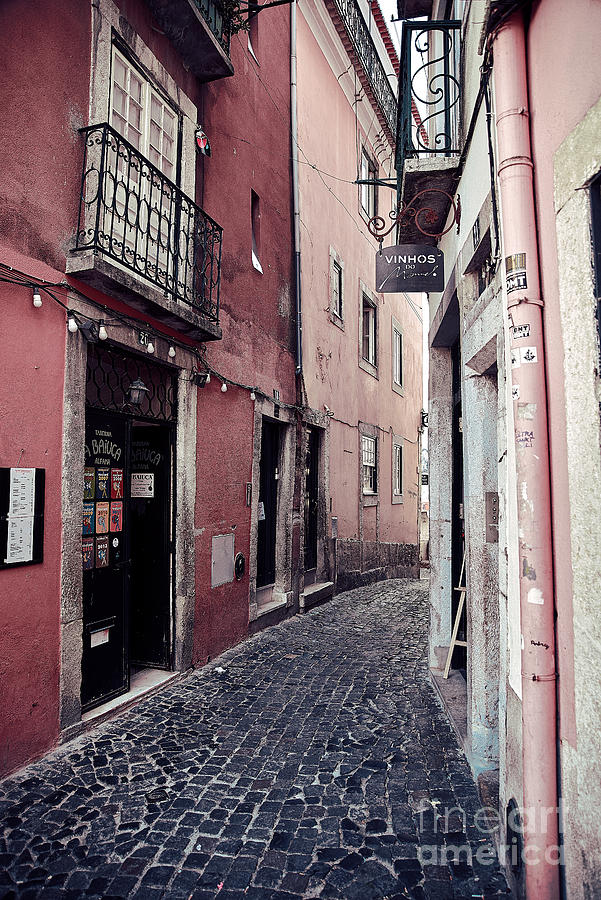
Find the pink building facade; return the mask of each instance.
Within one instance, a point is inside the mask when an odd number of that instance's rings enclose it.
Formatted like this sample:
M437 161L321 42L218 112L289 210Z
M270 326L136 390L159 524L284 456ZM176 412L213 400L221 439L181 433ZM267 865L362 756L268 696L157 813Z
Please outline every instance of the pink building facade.
M319 531L318 553L315 562L315 587L333 580L341 590L385 577L400 577L418 573L417 534L420 429L421 425L421 298L375 291L375 260L378 244L369 231L368 222L375 214L387 217L394 204L394 120L398 61L380 11L361 3L356 7L313 0L299 6L297 31L298 85L298 130L302 321L302 382L320 457L317 494ZM358 55L353 27L361 31L365 55L369 52L370 62Z

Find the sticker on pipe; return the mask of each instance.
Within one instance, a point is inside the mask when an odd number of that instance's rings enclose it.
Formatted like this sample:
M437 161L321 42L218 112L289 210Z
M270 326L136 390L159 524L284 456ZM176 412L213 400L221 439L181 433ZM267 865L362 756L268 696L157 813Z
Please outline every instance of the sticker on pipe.
M526 264L526 253L519 253L506 257L505 261L506 265L506 289L508 294L517 290L525 290L527 287Z
M511 365L512 369L520 367L520 356L519 351L511 351Z
M528 592L527 598L527 602L531 604L540 605L544 605L544 598L543 594L541 590L537 588L531 588Z
M515 400L519 400L520 396L520 386L516 384L512 386L512 399Z
M530 324L520 324L512 327L512 335L514 340L519 340L524 339L530 337L531 327L530 329Z
M519 352L520 362L523 364L530 364L538 362L537 355L537 351L536 347L527 346L529 347L522 347Z

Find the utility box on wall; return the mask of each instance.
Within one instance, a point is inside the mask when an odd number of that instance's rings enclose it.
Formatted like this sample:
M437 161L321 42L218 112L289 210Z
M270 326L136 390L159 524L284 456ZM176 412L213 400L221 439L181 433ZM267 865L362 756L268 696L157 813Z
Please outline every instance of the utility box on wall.
M211 574L211 588L234 581L234 534L214 535L212 541Z

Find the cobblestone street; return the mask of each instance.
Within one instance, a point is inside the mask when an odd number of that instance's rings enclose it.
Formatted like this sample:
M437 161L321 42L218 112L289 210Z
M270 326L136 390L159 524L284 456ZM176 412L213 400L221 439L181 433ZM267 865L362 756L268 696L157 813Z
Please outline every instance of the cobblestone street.
M428 610L426 586L421 582L396 580L350 591L302 617L298 616L243 643L220 658L0 784L0 896L30 898L122 897L271 900L303 898L466 898L503 896L507 889L497 864L490 859L492 843L473 818L480 805L470 771L429 683L425 655ZM461 847L459 858L445 852L447 847Z

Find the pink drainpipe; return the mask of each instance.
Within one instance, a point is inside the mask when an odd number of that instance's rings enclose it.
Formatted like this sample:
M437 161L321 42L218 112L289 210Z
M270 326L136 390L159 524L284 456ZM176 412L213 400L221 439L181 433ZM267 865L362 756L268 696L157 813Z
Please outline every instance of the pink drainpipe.
M517 473L522 655L522 708L525 881L527 900L555 900L559 895L556 735L556 683L553 569L544 345L533 185L533 164L531 159L524 19L518 11L503 24L494 38L494 78L504 254L507 259L517 254L508 293L512 362L512 385Z

